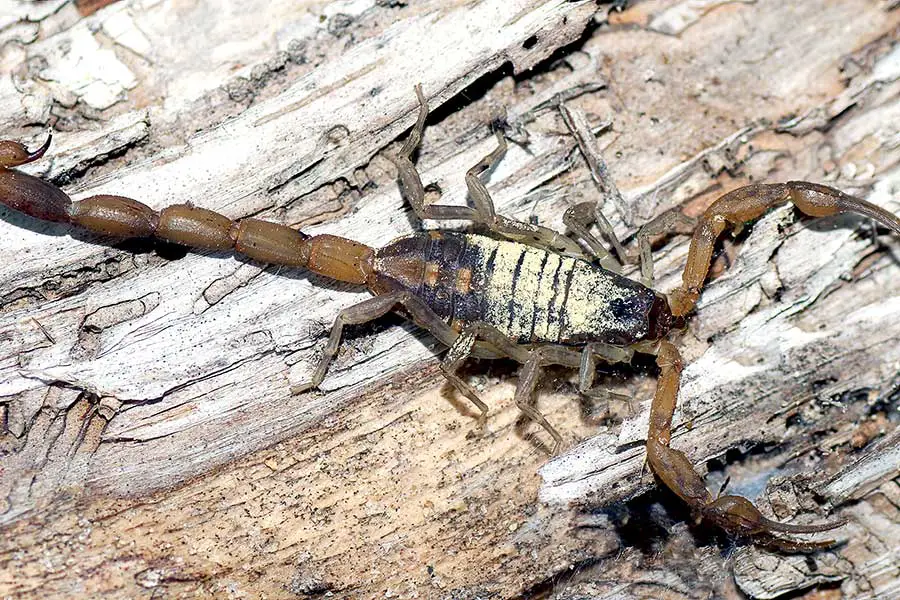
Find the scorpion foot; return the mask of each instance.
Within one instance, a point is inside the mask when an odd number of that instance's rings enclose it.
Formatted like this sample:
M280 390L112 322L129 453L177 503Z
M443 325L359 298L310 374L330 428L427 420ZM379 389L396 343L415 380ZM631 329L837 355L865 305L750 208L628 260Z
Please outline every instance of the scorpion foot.
M290 391L292 395L298 395L309 391L313 391L318 390L318 386L311 381L290 387Z

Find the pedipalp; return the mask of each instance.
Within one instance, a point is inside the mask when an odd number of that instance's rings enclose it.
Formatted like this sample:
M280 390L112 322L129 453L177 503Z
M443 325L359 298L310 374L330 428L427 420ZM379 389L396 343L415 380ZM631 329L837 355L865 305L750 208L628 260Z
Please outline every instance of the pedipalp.
M704 212L692 238L681 286L669 294L671 308L675 316L686 316L695 306L709 269L715 242L728 226L739 227L775 207L791 202L804 214L815 217L831 216L843 212L855 213L871 218L900 236L900 218L873 204L824 185L799 181L778 184L755 184L738 188L720 197Z
M809 525L784 523L768 519L746 498L735 495L721 495L713 497L702 478L684 453L670 447L672 424L683 365L681 357L674 345L662 339L656 348L646 348L656 354L656 361L660 371L656 392L651 405L647 443L647 461L652 471L667 487L684 501L700 519L710 521L734 535L759 538L766 544L784 548L811 549L825 548L835 544L834 539L818 542L809 542L780 537L777 534L808 534L828 531L846 524L844 519Z

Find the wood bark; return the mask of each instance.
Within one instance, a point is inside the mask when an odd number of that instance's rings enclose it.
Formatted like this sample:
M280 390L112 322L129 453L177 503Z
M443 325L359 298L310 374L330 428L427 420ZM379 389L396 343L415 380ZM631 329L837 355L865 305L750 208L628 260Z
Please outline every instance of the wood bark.
M642 468L647 412L655 381L651 361L601 370L597 383L634 401L605 403L578 397L573 374L558 369L545 376L537 406L568 440L562 456L548 458L549 441L539 427L521 420L512 399L517 366L504 362L474 363L466 373L492 409L485 430L475 428L476 411L442 382L437 342L398 318L351 330L319 392L292 396L289 389L310 377L336 313L367 295L294 269L269 267L228 255L106 240L0 210L0 593L0 597L473 598L771 598L812 589L826 597L900 597L900 439L896 428L900 379L900 242L853 216L809 221L785 206L725 243L696 315L676 339L687 361L673 440L717 486L730 476L729 490L754 498L774 518L813 522L834 515L849 518L837 548L810 556L790 556L730 541L701 526ZM422 84L433 112L417 162L424 179L446 203L466 203L463 173L496 145L488 123L503 117L512 145L488 181L499 212L562 230L561 215L573 203L597 200L623 240L656 215L674 207L696 217L718 194L748 182L800 179L828 183L900 213L900 12L895 1L853 0L811 2L646 0L614 13L608 3L562 0L239 2L119 1L85 17L72 2L0 0L0 132L35 145L54 129L48 157L24 169L55 182L76 198L103 192L131 196L156 208L185 201L235 217L257 216L378 246L422 226L403 203L388 159L416 117L415 83ZM657 241L656 289L675 288L688 249L684 235ZM560 114L561 104L583 117L605 164L602 191Z

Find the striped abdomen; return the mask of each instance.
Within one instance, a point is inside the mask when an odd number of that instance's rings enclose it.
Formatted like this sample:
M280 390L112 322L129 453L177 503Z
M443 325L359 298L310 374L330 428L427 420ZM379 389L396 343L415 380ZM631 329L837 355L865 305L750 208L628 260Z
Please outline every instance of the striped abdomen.
M479 321L493 325L511 339L521 343L542 343L581 344L592 341L623 345L650 338L655 339L666 333L654 321L666 300L640 284L586 262L515 242L498 240L480 235L430 232L401 238L376 251L375 266L379 281L377 292L403 288L420 297L443 319L459 331L467 323Z

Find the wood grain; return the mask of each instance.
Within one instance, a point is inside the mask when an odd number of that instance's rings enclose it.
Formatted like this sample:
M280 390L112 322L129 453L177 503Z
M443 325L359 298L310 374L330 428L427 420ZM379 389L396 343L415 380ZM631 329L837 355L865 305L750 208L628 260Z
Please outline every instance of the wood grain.
M820 520L829 511L850 518L845 545L807 560L731 543L687 524L689 517L640 467L653 369L604 369L602 385L635 398L631 407L578 399L570 372L546 376L538 405L571 445L550 461L543 432L519 419L513 402L515 364L475 364L467 373L492 408L486 431L476 430L474 410L441 382L433 340L397 318L353 331L318 393L291 396L289 387L309 378L335 313L366 295L290 269L266 267L235 258L98 239L0 210L0 407L5 425L0 453L0 597L436 597L770 597L822 585L852 598L896 594L900 532L896 422L900 363L900 240L878 236L857 217L811 221L779 208L730 243L680 345L688 360L673 443L710 474L711 489L730 475L729 489L755 497L779 519ZM559 101L583 113L598 132L597 145L622 196L609 195L603 208L622 238L660 212L677 206L695 216L720 193L749 181L803 179L828 183L900 213L898 9L885 2L849 0L814 3L644 1L609 16L606 3L551 1L117 2L83 18L72 3L1 2L0 123L4 136L36 143L52 125L55 139L47 158L27 169L60 184L76 198L100 192L130 195L154 207L186 201L238 218L251 215L378 245L420 226L401 201L388 153L415 119L414 83L421 82L434 112L417 161L425 181L438 187L445 203L465 203L464 172L495 144L487 123L505 114L513 144L488 183L500 212L560 229L565 207L600 196L558 110ZM656 250L657 289L673 289L686 253L685 239L674 235Z

